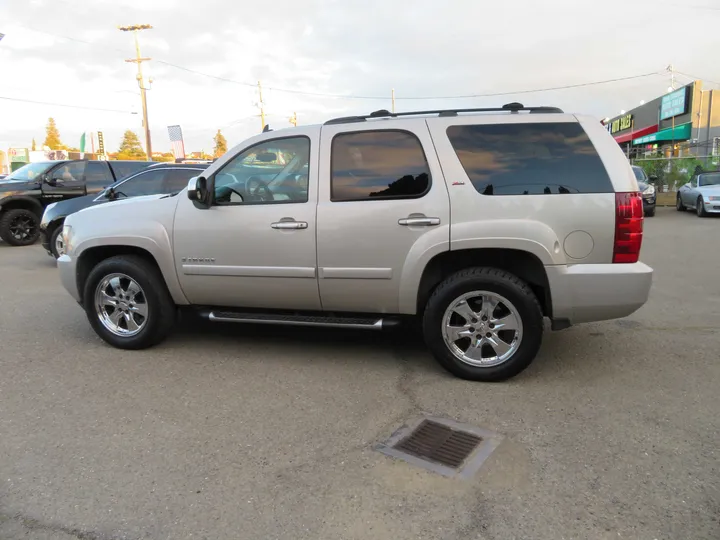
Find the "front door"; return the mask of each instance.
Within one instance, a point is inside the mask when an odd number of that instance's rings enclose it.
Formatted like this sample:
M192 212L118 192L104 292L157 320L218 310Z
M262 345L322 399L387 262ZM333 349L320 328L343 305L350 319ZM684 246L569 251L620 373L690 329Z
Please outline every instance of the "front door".
M182 288L191 303L203 305L279 309L320 310L320 304L317 281L316 263L317 145L317 130L293 130L298 136L276 139L264 139L239 153L208 178L214 197L210 209L199 209L185 196L179 201L174 226L174 252L176 267Z
M76 196L85 195L85 170L87 161L72 161L62 163L47 173L47 177L42 186L43 195L49 198L56 198L61 199Z
M450 231L450 213L448 193L426 122L422 119L401 121L387 120L323 126L322 135L320 183L320 198L318 206L318 263L320 292L324 311L386 313L415 313L417 288L424 266L432 256L449 249Z

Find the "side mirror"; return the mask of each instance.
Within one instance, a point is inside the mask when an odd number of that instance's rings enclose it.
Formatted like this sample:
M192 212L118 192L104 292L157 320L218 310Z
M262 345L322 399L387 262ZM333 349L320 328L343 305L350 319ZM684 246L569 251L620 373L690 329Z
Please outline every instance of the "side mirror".
M658 180L658 176L656 175L650 175L649 177L649 181L650 183L654 183Z
M57 182L56 183L56 179L52 178L52 176L46 173L42 175L42 182L47 184L51 186L55 186Z
M208 196L209 194L207 186L207 179L202 176L194 177L189 180L187 194L188 198L199 208L208 208L209 206Z

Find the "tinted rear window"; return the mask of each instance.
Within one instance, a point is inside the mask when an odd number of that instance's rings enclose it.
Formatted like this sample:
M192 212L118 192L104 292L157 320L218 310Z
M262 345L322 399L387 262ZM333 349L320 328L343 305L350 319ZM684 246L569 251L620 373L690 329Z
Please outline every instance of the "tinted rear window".
M140 161L132 161L128 162L116 161L107 161L108 165L112 168L115 175L116 180L119 180L147 167L154 162Z
M525 124L502 124L450 126L447 130L447 134L454 149L472 184L479 193L486 195L528 195L582 193L607 193L613 191L610 179L594 147L579 123L529 123Z

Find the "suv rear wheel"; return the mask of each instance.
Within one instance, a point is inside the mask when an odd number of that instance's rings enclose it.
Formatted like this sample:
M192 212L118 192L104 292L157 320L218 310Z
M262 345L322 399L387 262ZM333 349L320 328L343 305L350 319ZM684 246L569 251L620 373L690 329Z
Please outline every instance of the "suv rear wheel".
M438 286L427 303L423 319L423 332L428 346L441 365L456 376L469 380L493 382L508 379L520 373L532 362L540 348L543 330L543 315L536 297L528 285L509 272L492 268L470 268L459 272L449 277Z
M37 215L30 210L24 209L11 209L0 215L0 238L11 246L25 246L33 244L37 241L39 234L39 220Z
M107 259L99 263L91 272L85 284L83 302L89 322L97 334L108 343L121 349L143 349L157 344L168 335L175 321L176 308L159 271L154 265L140 257L132 255L122 255Z

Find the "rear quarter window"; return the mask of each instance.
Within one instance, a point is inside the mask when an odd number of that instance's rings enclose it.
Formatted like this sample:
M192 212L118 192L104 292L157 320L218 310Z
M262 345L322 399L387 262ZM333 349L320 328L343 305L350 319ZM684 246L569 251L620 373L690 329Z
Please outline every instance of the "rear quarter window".
M592 143L579 123L527 123L516 124L459 125L447 127L447 135L465 171L476 190L483 195L540 195L582 193L613 193L612 183Z

